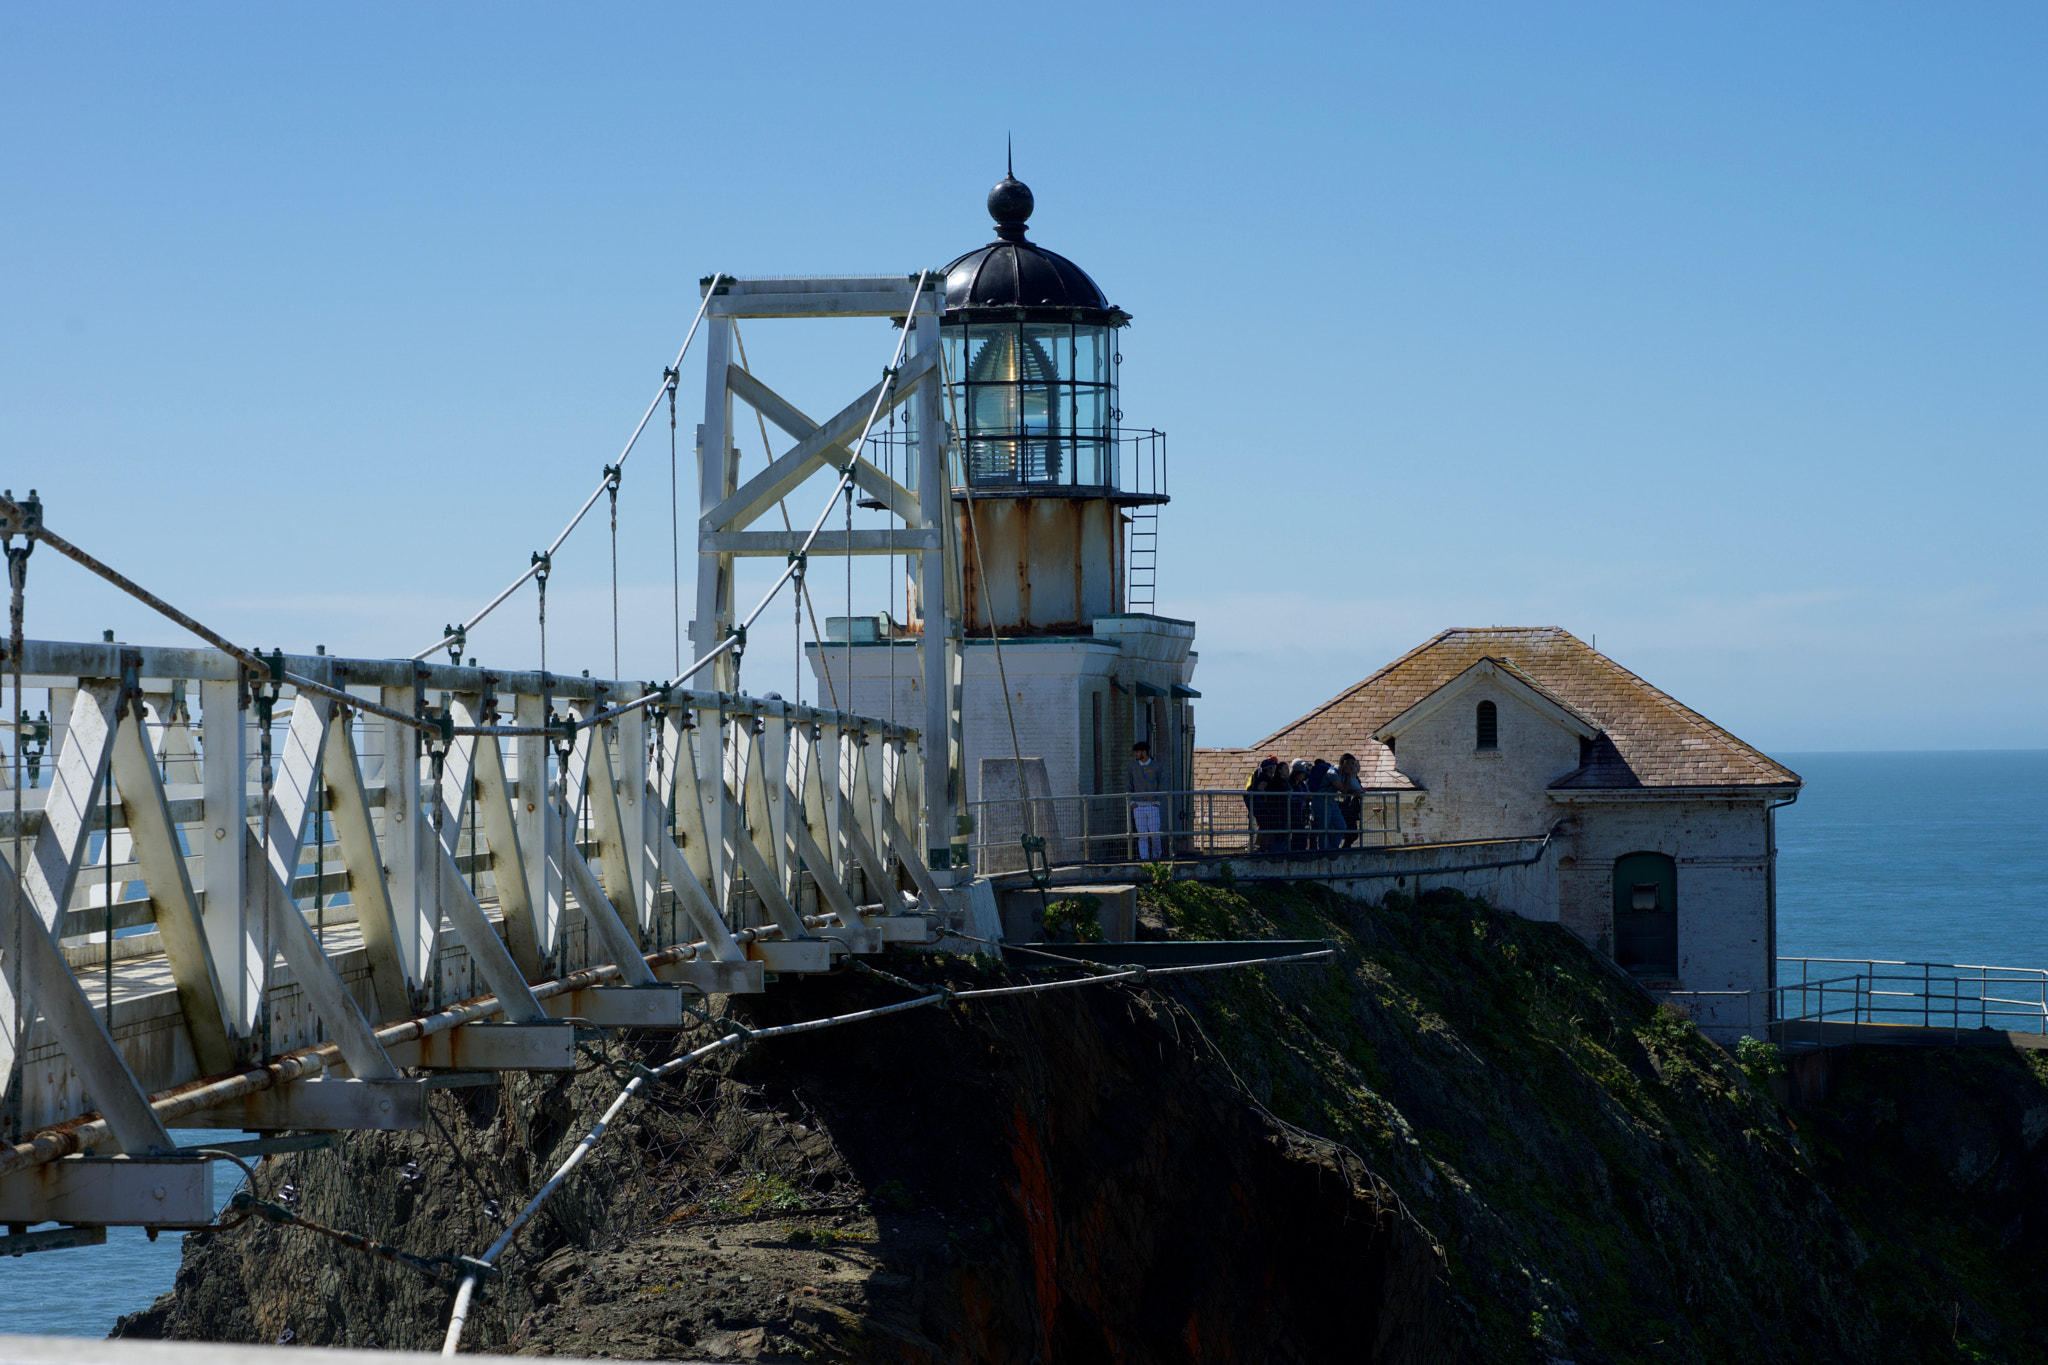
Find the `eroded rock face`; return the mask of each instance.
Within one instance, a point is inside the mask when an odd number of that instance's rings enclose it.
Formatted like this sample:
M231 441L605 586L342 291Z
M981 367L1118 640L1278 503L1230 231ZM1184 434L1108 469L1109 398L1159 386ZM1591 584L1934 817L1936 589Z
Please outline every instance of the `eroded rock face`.
M1155 999L1113 986L1058 992L982 1009L928 1010L760 1047L629 1114L587 1169L557 1196L465 1340L473 1349L634 1357L912 1361L1452 1361L1441 1251L1360 1161L1288 1133L1261 1113ZM369 1135L265 1166L264 1193L291 1182L303 1215L432 1254L481 1250L500 1226L481 1210L515 1211L617 1087L609 1074L551 1083L522 1080L434 1103L463 1160L440 1134ZM338 1247L310 1232L254 1223L192 1242L173 1296L123 1325L132 1334L236 1340L426 1348L438 1344L449 1294L423 1276ZM890 999L890 988L853 977L780 986L764 1000L736 1002L760 1024L840 1012Z
M630 1357L1015 1363L1268 1361L1899 1362L2048 1358L2048 1053L1865 1050L1838 1060L1829 1097L1793 1113L1753 1086L1729 1057L1565 932L1449 896L1368 905L1315 891L1174 885L1147 890L1151 931L1204 938L1328 938L1337 965L1077 988L977 1007L930 1009L756 1047L633 1108L523 1239L465 1341L472 1349ZM338 1150L265 1165L263 1192L293 1183L304 1215L428 1254L476 1253L521 1205L615 1093L622 1078L594 1065L582 1075L435 1098L441 1132L351 1138ZM450 1294L425 1278L295 1229L252 1225L190 1243L176 1291L129 1330L207 1339L436 1347ZM723 1002L757 1024L817 1017L903 997L900 987L859 975L779 984L767 997ZM892 971L988 985L972 963L909 958ZM676 1039L606 1056L660 1061Z

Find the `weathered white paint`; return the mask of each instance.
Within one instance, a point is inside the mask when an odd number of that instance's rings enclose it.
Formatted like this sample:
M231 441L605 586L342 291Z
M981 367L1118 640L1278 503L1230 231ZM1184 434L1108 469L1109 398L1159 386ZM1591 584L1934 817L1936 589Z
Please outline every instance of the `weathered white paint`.
M1418 705L1379 732L1394 741L1396 767L1424 790L1404 799L1404 841L1430 844L1560 833L1553 855L1535 866L1432 879L1426 885L1455 885L1532 919L1559 920L1604 953L1613 948L1613 869L1617 857L1653 851L1673 857L1677 871L1678 984L1693 991L1766 989L1774 980L1768 796L1690 799L1654 791L1554 793L1551 784L1579 767L1583 726L1510 677L1473 672L1447 684L1436 706ZM1484 700L1497 707L1498 748L1477 748L1477 707Z

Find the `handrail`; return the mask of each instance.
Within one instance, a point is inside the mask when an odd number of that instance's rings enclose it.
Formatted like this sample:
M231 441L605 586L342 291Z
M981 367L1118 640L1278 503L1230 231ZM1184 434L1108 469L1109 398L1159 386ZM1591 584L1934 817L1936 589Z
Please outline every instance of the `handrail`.
M1851 1041L1865 1041L1864 1027L1946 1030L1956 1042L1963 1033L1990 1029L2048 1034L2048 969L1903 962L1873 959L1782 958L1778 961L1862 966L1864 970L1823 978L1808 977L1750 991L1669 991L1660 993L1673 1003L1701 1002L1695 1012L1714 1015L1704 1026L1797 1042L1827 1042L1830 1028L1847 1024ZM1741 1025L1723 1017L1721 1005L1740 996L1745 1000ZM1816 1038L1792 1038L1786 1026L1812 1025ZM2034 986L2033 997L1993 992L2015 986ZM1920 970L1879 971L1880 966ZM1763 1019L1757 1018L1759 999L1764 1003Z
M1130 846L1140 839L1158 841L1154 856L1249 856L1337 851L1394 845L1400 833L1399 791L1368 791L1350 798L1359 802L1359 824L1355 828L1342 819L1343 793L1256 793L1234 788L1185 788L1152 793L1072 794L994 798L967 803L973 826L969 844L984 872L1016 851L1025 828L1045 839L1052 864L1137 860ZM1158 829L1139 830L1133 809L1144 804L1159 808ZM1278 820L1262 822L1248 799L1262 797L1279 805ZM1326 802L1337 807L1335 821L1326 821Z

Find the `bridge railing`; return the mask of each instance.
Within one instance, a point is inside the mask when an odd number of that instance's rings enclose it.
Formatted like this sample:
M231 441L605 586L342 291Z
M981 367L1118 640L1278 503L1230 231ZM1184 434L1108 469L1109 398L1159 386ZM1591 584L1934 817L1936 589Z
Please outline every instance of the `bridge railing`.
M1726 1043L1745 1035L1786 1043L1875 1041L1906 1036L1892 1031L1904 1028L1947 1033L1952 1041L1983 1030L2048 1034L2048 969L1843 958L1779 958L1781 974L1796 963L1801 977L1762 991L1660 991L1661 997L1685 1010L1706 1033Z
M1377 847L1399 841L1398 796L1369 792L1353 811L1359 823L1352 825L1336 796L1262 794L1227 788L1178 790L1156 793L1043 796L992 799L969 803L974 827L969 841L976 869L986 875L1027 870L1026 835L1043 840L1048 865L1114 864L1175 858L1338 851L1350 847Z
M165 1118L190 1126L326 1128L393 1126L419 1097L399 1085L407 1068L558 1069L572 1058L570 1017L610 1026L679 1027L679 986L706 991L760 990L766 973L830 971L835 957L928 936L926 913L947 908L924 865L917 732L879 720L750 696L439 663L278 655L276 688L225 651L26 641L20 662L31 721L10 728L0 800L0 982L0 1222L20 1203L10 1172L89 1146L135 1154L164 1148ZM241 1106L201 1112L194 1097L219 1081ZM98 1137L47 1135L97 1109ZM248 1107L275 1085L315 1095ZM328 1109L347 1094L369 1117ZM351 1084L291 1085L327 1072Z

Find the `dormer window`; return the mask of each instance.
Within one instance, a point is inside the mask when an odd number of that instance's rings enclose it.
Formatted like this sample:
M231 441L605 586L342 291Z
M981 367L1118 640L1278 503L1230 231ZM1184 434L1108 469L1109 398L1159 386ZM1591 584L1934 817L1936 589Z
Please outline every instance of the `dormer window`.
M1478 702L1476 710L1476 749L1484 751L1498 749L1498 717L1496 704L1489 700Z

